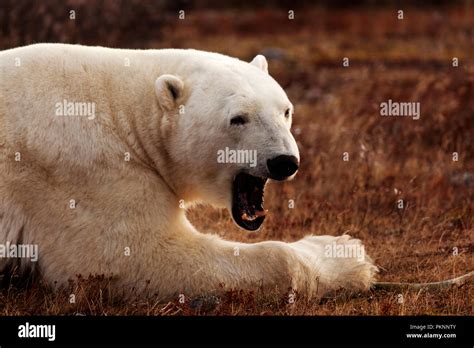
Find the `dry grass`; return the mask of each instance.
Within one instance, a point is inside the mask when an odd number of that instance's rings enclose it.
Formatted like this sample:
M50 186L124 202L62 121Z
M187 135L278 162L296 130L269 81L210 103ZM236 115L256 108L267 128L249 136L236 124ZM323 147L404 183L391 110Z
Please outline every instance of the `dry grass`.
M158 37L140 36L140 26L133 41L121 41L119 33L82 38L80 28L74 29L74 41L108 45L143 47L188 47L216 51L248 59L261 51L270 57L270 71L287 91L296 108L293 131L300 147L302 165L295 181L268 186L265 201L270 213L262 230L255 233L242 232L232 223L228 212L202 207L189 212L190 219L202 231L217 232L224 238L247 242L254 242L272 239L294 241L308 234L350 234L364 241L368 252L380 268L379 280L421 282L451 278L473 270L473 221L474 169L472 137L474 133L474 52L473 27L474 9L466 7L421 10L405 9L405 21L397 21L395 9L324 10L316 8L298 12L296 21L286 21L285 13L268 10L238 13L233 12L193 11L185 21L178 22L169 15L163 18ZM472 285L435 292L403 292L401 304L397 292L371 292L347 298L344 294L317 302L300 299L294 305L270 294L230 292L216 305L214 299L196 299L192 303L140 301L112 302L107 295L107 279L81 280L73 291L78 294L75 305L68 303L70 290L52 292L38 282L26 287L9 286L0 293L0 315L32 314L159 315L199 314L230 315L411 315L423 314L472 315ZM379 103L388 100L421 102L421 119L379 117ZM26 43L11 35L1 43L3 47ZM460 67L454 69L450 63L453 56L460 58ZM341 57L350 57L350 68L342 68ZM404 199L405 209L396 208L397 199ZM453 163L452 152L459 152L459 161ZM347 163L342 160L343 151L351 157ZM288 200L295 200L295 209L288 208ZM59 40L71 41L65 33ZM453 248L458 248L458 255L453 255Z

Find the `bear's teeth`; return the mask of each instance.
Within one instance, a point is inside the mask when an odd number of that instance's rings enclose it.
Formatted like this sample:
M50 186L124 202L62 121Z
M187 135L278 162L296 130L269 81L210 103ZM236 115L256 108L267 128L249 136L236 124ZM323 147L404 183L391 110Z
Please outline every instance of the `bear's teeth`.
M255 214L251 215L248 215L248 214L244 212L242 215L242 220L249 221L253 221L259 217L264 216L267 214L268 210L262 210L260 211L256 211Z
M248 221L252 221L256 219L256 217L254 216L250 216L246 214L248 213L243 213L242 216L242 220Z

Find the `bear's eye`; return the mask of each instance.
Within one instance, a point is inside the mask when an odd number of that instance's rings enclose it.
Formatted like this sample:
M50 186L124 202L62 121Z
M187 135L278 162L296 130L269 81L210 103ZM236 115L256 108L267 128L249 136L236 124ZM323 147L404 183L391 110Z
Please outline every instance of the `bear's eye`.
M232 117L232 118L230 122L231 125L243 125L247 123L248 122L246 118L246 117L239 115Z
M288 109L290 108L286 109L285 114L285 116L287 119L290 115L290 109Z

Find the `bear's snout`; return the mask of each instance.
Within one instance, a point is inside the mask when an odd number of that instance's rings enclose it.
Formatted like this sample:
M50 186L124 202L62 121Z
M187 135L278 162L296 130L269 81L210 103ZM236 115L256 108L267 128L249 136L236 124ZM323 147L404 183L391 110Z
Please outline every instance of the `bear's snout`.
M267 160L267 166L269 173L269 177L272 179L281 181L286 179L294 174L298 170L299 166L299 162L296 156L289 155L280 155L271 159Z

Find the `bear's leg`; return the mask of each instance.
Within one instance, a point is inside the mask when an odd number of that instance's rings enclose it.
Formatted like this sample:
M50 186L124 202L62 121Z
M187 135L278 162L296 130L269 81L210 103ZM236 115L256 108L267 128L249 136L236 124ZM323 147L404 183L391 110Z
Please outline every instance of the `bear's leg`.
M287 292L290 288L303 295L320 297L332 290L343 288L354 290L365 290L371 286L377 269L365 252L359 240L353 239L346 235L338 237L326 236L310 236L293 243L288 243L272 241L250 244L225 241L215 236L197 233L173 241L173 247L166 246L168 262L160 271L159 293L165 297L180 295L195 296L211 294L226 289L240 289L255 290L261 288L268 291Z
M292 267L298 263L287 243L279 242L266 242L251 244L225 241L215 235L196 233L174 235L171 239L163 240L159 250L166 252L161 252L157 259L157 267L154 267L150 290L155 291L160 298L168 299L182 295L190 297L213 294L232 289L257 290L262 288L267 291L277 291L281 293L286 291L293 286L293 272Z

